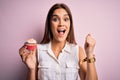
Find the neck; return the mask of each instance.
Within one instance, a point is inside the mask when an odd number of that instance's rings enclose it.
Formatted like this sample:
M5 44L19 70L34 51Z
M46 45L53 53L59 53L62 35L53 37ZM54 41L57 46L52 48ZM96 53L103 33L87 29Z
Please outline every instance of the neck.
M59 41L52 40L51 42L51 46L53 51L57 51L61 52L65 45L66 41L59 42Z

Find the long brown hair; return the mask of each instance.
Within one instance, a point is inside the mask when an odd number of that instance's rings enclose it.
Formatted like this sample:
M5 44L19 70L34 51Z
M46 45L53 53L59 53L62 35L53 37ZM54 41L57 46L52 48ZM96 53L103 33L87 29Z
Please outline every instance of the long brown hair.
M43 39L41 42L41 44L43 44L48 43L52 38L53 40L53 35L51 31L50 21L54 11L57 9L62 8L66 10L70 18L70 31L69 32L66 40L70 43L76 44L74 33L73 23L72 16L71 12L67 5L63 4L64 3L58 4L58 3L54 5L50 8L50 9L47 16L45 26L45 31Z

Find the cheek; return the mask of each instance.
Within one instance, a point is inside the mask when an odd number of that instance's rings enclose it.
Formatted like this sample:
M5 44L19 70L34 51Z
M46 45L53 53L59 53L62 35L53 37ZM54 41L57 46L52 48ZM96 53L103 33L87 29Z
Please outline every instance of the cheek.
M70 30L70 24L67 25L68 33Z
M58 24L59 23L53 22L51 22L51 26L52 28L56 28Z
M53 34L56 32L57 27L55 25L51 25L51 30Z
M50 27L51 25L51 28L52 32L53 32L55 28L55 25L52 21Z

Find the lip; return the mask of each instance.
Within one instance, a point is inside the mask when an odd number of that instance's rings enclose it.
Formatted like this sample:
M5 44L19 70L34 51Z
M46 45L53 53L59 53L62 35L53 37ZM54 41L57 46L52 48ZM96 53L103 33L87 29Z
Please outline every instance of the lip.
M66 30L58 30L57 29L58 33L63 32L64 34Z
M57 31L57 32L59 36L63 36L65 33L65 31Z
M57 31L57 33L61 36L65 34L66 30L65 28L58 28Z

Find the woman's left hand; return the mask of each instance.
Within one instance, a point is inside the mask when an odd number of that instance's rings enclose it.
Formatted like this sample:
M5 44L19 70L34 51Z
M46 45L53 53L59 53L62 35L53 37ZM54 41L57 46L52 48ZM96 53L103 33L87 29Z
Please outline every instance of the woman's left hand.
M90 57L94 55L94 49L96 42L94 38L92 38L91 34L89 34L86 36L85 45L84 46L87 57Z

